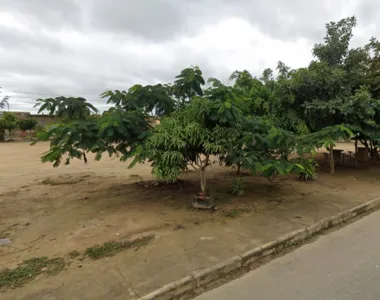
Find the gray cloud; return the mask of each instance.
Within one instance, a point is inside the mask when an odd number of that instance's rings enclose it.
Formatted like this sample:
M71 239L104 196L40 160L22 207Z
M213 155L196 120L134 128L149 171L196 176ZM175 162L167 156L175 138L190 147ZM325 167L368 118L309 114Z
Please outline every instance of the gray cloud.
M90 25L95 29L108 31L125 32L131 33L151 40L158 41L170 38L184 30L184 24L181 13L176 4L172 1L166 0L144 1L110 1L106 2L102 0L95 0L90 11Z
M50 29L54 29L64 27L70 27L77 28L82 25L82 14L81 7L76 0L61 0L57 1L45 0L1 0L0 3L0 11L6 11L11 13L25 22L30 22L30 26L33 28L39 28L39 25L46 26Z
M296 39L300 37L313 40L322 36L324 32L323 24L337 17L347 1L339 0L332 1L328 0L295 0L287 1L279 0L255 1L245 0L156 0L134 1L111 1L107 2L100 0L94 0L91 12L91 25L100 30L115 30L119 32L126 32L152 40L158 40L169 39L182 34L193 34L199 31L200 26L230 17L244 18L253 25L272 37L281 38ZM359 10L364 9L364 6L375 6L378 0L371 0L359 5Z
M365 25L369 25L371 24L378 25L375 20L378 20L380 16L380 0L362 0L360 4L358 6L358 10L357 14L356 14L361 23ZM378 32L380 32L380 28L378 28Z
M302 38L311 51L312 44L321 41L324 34L324 24L329 21L356 14L361 27L357 41L364 42L372 35L380 35L376 22L380 16L380 0L291 0L287 1L279 0L151 0L137 1L113 0L109 1L97 0L0 0L0 84L4 92L11 95L11 108L16 109L31 109L33 101L40 96L57 95L84 96L99 106L105 103L97 96L106 89L126 89L136 83L144 84L171 81L180 70L191 65L199 65L207 77L218 77L226 81L230 72L242 65L258 76L264 67L274 67L277 60L281 59L284 49L297 49L282 47L283 43L296 43ZM249 30L245 38L248 42L239 48L233 48L233 41L222 43L223 32L215 39L221 44L204 46L197 37L220 22L232 18L247 22L261 34L252 37ZM262 43L276 40L277 49L266 50ZM237 32L228 37L241 34ZM305 54L301 52L289 55ZM208 39L214 38L209 34Z
M53 52L61 52L63 48L62 43L58 40L46 35L42 32L37 30L32 33L24 32L20 31L16 31L10 28L0 27L0 38L1 36L0 45L1 47L9 51L17 49L34 49L47 50Z

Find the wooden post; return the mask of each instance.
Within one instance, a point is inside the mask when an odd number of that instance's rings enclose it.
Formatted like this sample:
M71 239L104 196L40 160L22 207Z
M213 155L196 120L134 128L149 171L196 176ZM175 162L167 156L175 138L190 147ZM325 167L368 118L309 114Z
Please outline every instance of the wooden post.
M356 169L358 166L358 161L357 157L358 147L358 142L356 138L355 141L355 159Z
M330 145L330 172L331 174L335 174L335 167L334 158L333 151L333 147L334 146Z

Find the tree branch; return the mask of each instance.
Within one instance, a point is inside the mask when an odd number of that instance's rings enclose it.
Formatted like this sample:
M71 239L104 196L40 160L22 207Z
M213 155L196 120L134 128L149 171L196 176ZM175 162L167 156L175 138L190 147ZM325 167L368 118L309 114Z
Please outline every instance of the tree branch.
M190 162L190 166L195 170L198 171L200 170L196 168L192 162Z

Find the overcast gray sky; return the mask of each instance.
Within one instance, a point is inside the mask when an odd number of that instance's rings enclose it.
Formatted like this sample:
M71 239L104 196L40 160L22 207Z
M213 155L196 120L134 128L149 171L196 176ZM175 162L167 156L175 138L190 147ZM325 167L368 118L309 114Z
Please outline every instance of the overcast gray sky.
M274 68L279 59L294 68L304 66L310 61L312 45L321 41L324 35L324 23L354 15L358 18L359 26L355 31L354 46L363 45L371 36L380 37L380 0L144 0L0 0L0 84L3 93L10 96L11 110L31 111L35 100L40 97L59 96L83 96L100 108L104 108L105 100L99 99L99 94L107 89L127 89L135 83L145 84L171 81L182 69L191 65L199 65L206 77L217 77L225 80L232 71L246 69L257 76L267 67Z

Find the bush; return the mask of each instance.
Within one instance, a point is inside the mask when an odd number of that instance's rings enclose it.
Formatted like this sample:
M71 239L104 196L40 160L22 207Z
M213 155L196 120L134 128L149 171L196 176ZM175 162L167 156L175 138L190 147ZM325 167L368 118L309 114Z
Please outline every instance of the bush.
M20 130L25 131L32 130L36 127L37 123L37 121L33 119L23 119L19 121L19 126Z
M46 127L43 126L39 124L37 124L35 130L36 134L39 134L37 133L42 132L46 130Z

